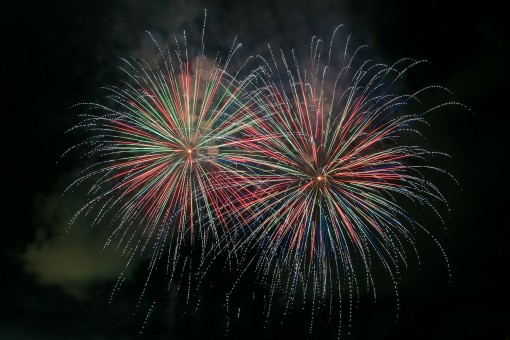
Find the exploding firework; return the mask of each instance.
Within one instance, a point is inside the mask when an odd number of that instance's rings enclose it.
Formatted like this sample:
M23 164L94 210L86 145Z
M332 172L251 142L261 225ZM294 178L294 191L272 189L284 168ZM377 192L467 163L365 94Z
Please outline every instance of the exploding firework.
M226 69L238 46L235 41L225 61L218 57L213 60L205 58L203 41L195 58L190 58L185 35L183 44L176 38L175 50L164 51L153 38L159 57L151 63L139 58L124 59L120 68L128 77L121 86L106 87L108 104L86 103L93 109L76 128L85 130L89 137L84 143L89 149L87 154L96 162L86 169L70 187L93 181L89 193L93 198L75 215L94 214L94 225L106 220L114 229L106 245L116 241L129 263L133 257L146 253L150 260L148 280L156 266L166 267L171 283L176 274L200 268L207 257L218 245L228 226L237 223L233 203L242 201L245 180L238 157L241 131L253 122L252 113L240 102L243 89L249 81L249 77L239 80L239 73L230 76ZM167 263L158 265L163 257ZM121 274L119 284L124 280Z
M298 294L311 294L312 310L319 306L330 306L340 298L345 289L351 298L358 289L360 274L366 277L368 289L374 293L373 268L381 265L389 272L396 286L399 267L406 264L406 243L414 247L415 231L428 230L413 219L402 205L402 199L437 212L433 205L447 203L441 193L425 176L426 171L446 172L426 163L431 157L439 154L411 144L417 131L416 126L424 122L424 114L448 103L424 111L414 112L411 108L423 91L444 88L431 86L407 95L395 94L397 81L412 67L423 62L404 58L390 66L361 60L362 45L351 54L347 48L337 61L332 58L333 35L325 60L321 60L324 42L312 39L309 67L302 68L294 53L289 56L282 52L280 57L260 58L262 65L257 72L257 85L251 95L259 110L259 122L247 130L254 141L247 152L247 160L257 171L251 182L254 188L254 200L240 206L246 223L233 249L246 260L241 271L253 265L260 280L271 288L271 296L284 295L288 309Z
M89 136L84 143L95 161L70 187L91 181L90 200L76 215L93 214L95 224L108 220L113 229L107 245L116 241L129 263L134 256L147 253L150 259L148 280L162 258L171 282L176 274L190 271L189 280L200 280L218 254L224 251L228 259L235 259L242 273L253 267L262 283L271 286L270 302L278 291L284 296L288 310L298 294L311 295L312 310L341 303L343 292L347 291L351 301L360 284L360 275L365 276L368 290L376 294L372 272L377 265L386 268L396 286L400 267L406 266L407 244L414 248L416 232L428 230L412 218L404 207L403 200L436 211L435 204L447 204L442 194L427 178L427 171L446 172L427 163L430 158L441 153L427 150L413 143L426 113L443 106L457 103L449 102L424 110L414 107L421 93L431 89L446 90L439 86L430 86L410 94L398 94L397 82L411 68L423 62L403 58L390 66L360 58L364 45L350 53L348 45L337 60L332 53L334 35L326 49L322 40L312 39L310 59L304 68L294 53L259 59L262 65L247 77L227 73L227 67L238 46L234 44L224 62L218 57L212 61L205 57L203 42L194 58L190 58L186 42L164 52L156 42L160 60L151 63L139 58L125 59L121 68L128 77L124 85L107 87L109 104L86 104L96 110L86 115L77 128L86 130ZM201 275L191 276L194 269Z

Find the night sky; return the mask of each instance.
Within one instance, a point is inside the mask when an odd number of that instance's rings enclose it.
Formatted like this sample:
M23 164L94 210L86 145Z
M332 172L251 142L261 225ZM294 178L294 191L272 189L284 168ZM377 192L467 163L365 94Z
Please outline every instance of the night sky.
M208 11L205 40L207 51L227 53L235 36L243 45L232 64L239 65L250 55L267 52L267 45L306 54L314 34L328 40L335 26L343 23L357 45L369 44L372 58L389 64L404 56L431 62L412 70L402 84L409 92L434 83L449 88L453 95L424 98L431 103L458 101L470 108L448 107L429 114L430 126L423 129L425 147L445 152L452 158L438 159L438 165L456 177L458 185L446 176L431 178L448 200L451 210L441 207L445 225L427 211L417 210L415 218L424 223L445 249L452 274L450 280L445 260L436 244L422 233L417 242L422 266L410 255L408 268L403 271L399 291L399 311L391 281L383 272L377 273L378 301L362 293L349 326L343 325L342 339L510 339L510 315L508 186L508 65L509 61L508 20L503 10L483 1L470 6L461 1L421 1L411 4L405 0L335 1L288 1L248 0L195 1L94 0L41 2L11 1L2 6L3 42L3 79L2 108L4 135L2 169L4 189L2 214L4 218L0 240L1 289L0 294L0 339L176 339L229 338L233 339L314 338L337 338L337 325L327 322L328 313L320 314L312 336L308 334L309 312L298 310L285 318L277 311L266 321L259 303L251 303L252 292L263 296L263 287L243 284L236 307L241 308L240 319L232 319L226 334L223 286L228 284L224 274L216 271L209 278L215 288L204 290L200 308L195 312L174 289L165 293L164 284L155 282L137 308L138 299L146 277L145 263L141 260L134 264L120 293L110 302L110 295L124 262L113 249L102 250L108 232L77 221L66 234L67 223L86 199L80 191L61 196L64 190L87 163L77 152L61 159L62 152L84 139L82 134L64 132L78 122L81 111L73 104L102 101L102 86L120 81L119 57L135 56L150 57L155 50L145 31L150 31L162 42L185 31L196 39L201 35L204 7ZM144 327L144 318L152 301L156 301L154 312Z

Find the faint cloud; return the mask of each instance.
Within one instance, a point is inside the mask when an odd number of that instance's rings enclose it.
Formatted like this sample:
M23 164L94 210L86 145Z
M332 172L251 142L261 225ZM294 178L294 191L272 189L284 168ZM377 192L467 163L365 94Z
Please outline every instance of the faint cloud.
M113 244L105 249L104 245L110 230L99 225L90 228L86 218L79 219L70 226L69 222L80 206L84 203L85 197L83 193L76 192L67 194L63 197L56 193L45 196L40 196L37 200L37 214L36 221L37 229L35 241L28 245L22 259L25 265L25 271L34 276L40 284L58 286L65 292L77 298L86 298L91 287L95 284L111 282L117 279L122 271L128 278L132 268L136 266L135 262L126 269L126 259L121 256L121 252ZM62 180L61 183L70 183L70 181Z

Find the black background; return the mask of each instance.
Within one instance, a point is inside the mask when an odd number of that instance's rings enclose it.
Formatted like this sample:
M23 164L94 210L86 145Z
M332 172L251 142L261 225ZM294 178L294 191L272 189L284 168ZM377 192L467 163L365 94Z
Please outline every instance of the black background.
M230 325L230 331L225 334L225 313L222 297L205 292L202 307L194 313L178 298L161 296L151 317L140 336L147 305L135 308L145 274L141 268L112 302L108 303L113 280L97 280L87 286L85 299L68 294L57 284L46 284L27 268L25 254L42 230L50 238L61 237L51 226L52 217L41 207L52 197L58 197L81 161L72 156L61 160L60 155L70 146L80 141L81 135L63 133L78 121L79 110L70 108L79 101L98 101L101 95L100 86L117 81L118 57L143 53L146 29L165 39L186 29L192 35L200 35L204 8L208 8L206 43L210 52L228 48L235 34L243 44L239 58L263 51L268 42L274 47L307 49L312 35L318 35L327 40L336 25L343 23L359 44L368 42L375 58L391 63L401 57L427 59L431 64L410 73L407 86L416 88L433 83L447 86L454 94L445 99L462 102L471 109L452 108L436 111L427 118L432 126L424 130L427 147L447 153L453 157L439 164L455 176L460 185L442 177L436 180L452 207L443 227L437 219L431 219L431 230L445 248L452 273L451 280L440 251L431 240L418 242L422 263L420 271L412 260L400 284L399 312L393 291L383 280L377 302L362 296L349 327L345 325L340 338L367 339L510 339L509 287L508 150L508 25L503 10L487 2L476 3L444 1L409 2L401 0L379 1L233 1L118 1L10 2L3 6L2 91L3 154L2 161L3 194L1 246L0 339L66 339L273 338L336 338L337 328L319 319L312 335L308 334L309 314L297 312L285 318L273 314L267 323L258 308L241 299L242 317ZM222 275L215 277L221 287Z

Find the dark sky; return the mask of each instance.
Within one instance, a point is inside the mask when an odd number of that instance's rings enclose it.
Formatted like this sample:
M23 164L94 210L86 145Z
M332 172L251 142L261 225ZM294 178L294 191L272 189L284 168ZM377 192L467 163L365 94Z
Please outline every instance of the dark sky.
M75 103L100 100L102 93L100 87L116 81L118 57L151 53L145 30L164 40L185 30L192 36L201 34L204 7L208 10L206 45L210 52L228 50L235 35L243 45L234 64L266 49L266 45L307 52L311 37L317 35L327 40L336 24L345 24L358 44L369 43L373 57L388 64L402 57L426 59L431 63L411 72L405 82L413 90L433 83L449 88L454 95L429 101L460 101L472 110L450 107L430 114L430 127L424 129L426 147L448 153L452 157L438 164L456 177L460 185L440 176L435 181L449 201L451 212L445 212L445 225L427 216L423 217L447 253L452 276L450 281L442 253L429 238L417 240L422 264L419 271L415 260L403 274L400 286L398 320L394 292L382 277L377 304L368 296L361 296L350 327L341 333L343 339L510 339L510 328L508 191L508 80L508 18L503 16L504 11L487 2L440 1L436 0L412 3L403 0L337 1L209 1L182 0L172 1L55 1L50 2L12 1L3 6L3 96L4 138L2 168L4 186L1 246L0 339L90 339L313 338L336 338L336 326L326 323L327 314L319 316L313 336L307 335L309 314L297 312L285 319L274 312L267 324L258 307L240 297L242 317L230 325L231 331L225 336L224 296L214 290L204 292L202 306L194 314L176 294L165 295L156 283L137 309L136 305L146 275L143 266L131 272L119 294L109 303L111 290L123 263L113 251L102 251L105 233L78 223L65 233L67 222L82 203L79 193L60 196L86 162L75 155L60 159L60 155L84 136L64 132L79 121ZM152 301L158 302L143 332L139 334ZM221 274L215 279L221 287Z

